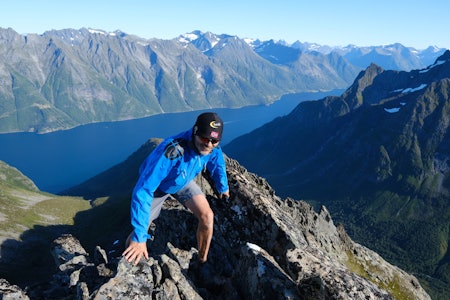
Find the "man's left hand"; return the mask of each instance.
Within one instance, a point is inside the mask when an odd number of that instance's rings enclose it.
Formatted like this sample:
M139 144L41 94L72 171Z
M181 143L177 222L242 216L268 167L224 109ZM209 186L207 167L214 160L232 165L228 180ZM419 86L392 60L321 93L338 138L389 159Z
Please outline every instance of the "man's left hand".
M230 195L229 190L225 192L220 195L220 198L223 200L227 201L230 197Z
M139 243L137 242L131 241L129 245L126 250L122 253L122 255L127 261L136 265L138 264L142 256L143 257L147 260L149 259L146 242Z

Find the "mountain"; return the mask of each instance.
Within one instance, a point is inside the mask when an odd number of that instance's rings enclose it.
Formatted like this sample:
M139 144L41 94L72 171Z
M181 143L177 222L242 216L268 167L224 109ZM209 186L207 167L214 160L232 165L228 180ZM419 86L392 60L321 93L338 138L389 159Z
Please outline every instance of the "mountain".
M353 238L380 253L384 257L426 280L438 294L443 291L436 299L447 298L450 294L450 253L448 247L450 239L449 229L450 223L450 127L450 50L446 52L427 68L408 72L387 70L373 64L359 74L352 85L340 96L331 96L319 100L300 103L289 115L282 117L232 141L223 148L230 157L240 160L243 166L267 179L281 195L307 200L311 203L326 205L336 220L343 223Z
M47 250L51 250L54 262L46 267L55 273L50 279L40 277L31 284L19 286L8 278L0 279L0 294L17 299L79 299L82 294L84 299L328 299L431 299L415 277L390 264L373 251L352 241L342 226L335 225L327 209L323 207L317 212L306 202L280 198L264 179L246 170L236 161L226 157L231 198L227 201L219 200L210 184L208 174L202 174L196 180L206 195L215 213L214 236L210 250L211 272L208 278L200 278L189 266L196 253L196 243L195 239L196 221L192 213L174 199L165 202L161 215L156 221L155 239L149 243L150 260L142 260L138 266L132 266L120 257L124 247L124 241L129 231L129 193L135 182L139 164L161 140L151 139L122 163L95 177L74 189L70 194L85 194L85 198L97 203L92 209L81 211L76 215L72 230L56 237ZM34 229L30 230L25 234L39 238ZM27 269L24 265L19 271L27 274ZM29 258L22 251L22 260Z
M408 71L425 68L433 63L435 59L444 53L447 49L430 46L428 48L421 50L416 49L412 47L406 47L401 44L397 43L389 45L360 47L354 45L350 45L343 47L335 47L320 45L312 43L302 43L298 41L290 46L304 52L318 52L323 54L336 53L342 56L354 65L366 69L370 64L374 63L385 69Z
M0 132L28 131L41 133L69 128L86 123L132 119L162 113L187 111L226 107L231 108L272 103L285 94L330 90L347 87L360 70L343 59L330 58L326 55L315 55L314 62L307 57L290 65L274 64L257 54L245 41L234 36L195 32L172 40L144 39L118 31L109 33L100 30L84 29L77 30L69 29L48 31L41 35L33 34L19 35L13 29L0 29Z

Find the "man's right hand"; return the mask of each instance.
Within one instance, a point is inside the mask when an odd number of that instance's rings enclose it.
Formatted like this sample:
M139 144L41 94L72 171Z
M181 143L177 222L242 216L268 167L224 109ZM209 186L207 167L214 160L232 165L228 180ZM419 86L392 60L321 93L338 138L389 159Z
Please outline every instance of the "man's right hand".
M137 265L142 257L143 255L146 260L148 260L149 259L146 242L140 243L132 241L131 241L129 245L126 250L122 253L122 255L128 262L133 263L134 260L134 265Z
M220 198L223 200L228 201L230 197L230 193L228 189L227 191L221 194L220 193Z

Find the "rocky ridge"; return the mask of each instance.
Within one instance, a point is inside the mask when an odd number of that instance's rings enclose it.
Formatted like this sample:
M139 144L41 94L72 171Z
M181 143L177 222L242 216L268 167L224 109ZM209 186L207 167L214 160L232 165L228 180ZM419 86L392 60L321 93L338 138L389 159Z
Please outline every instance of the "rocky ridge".
M197 179L206 193L215 214L215 230L210 253L210 276L205 280L190 268L190 263L196 255L195 240L196 218L175 200L166 201L160 217L156 221L155 239L149 242L150 259L133 266L119 257L124 245L122 240L116 243L117 249L106 251L98 246L91 256L73 235L64 235L54 241L52 252L58 271L51 282L23 290L2 280L0 286L3 299L322 299L430 299L415 277L390 264L373 251L352 241L341 225L335 225L327 209L323 206L318 213L306 202L279 198L265 180L249 172L235 161L227 158L231 197L228 202L217 199L206 174Z

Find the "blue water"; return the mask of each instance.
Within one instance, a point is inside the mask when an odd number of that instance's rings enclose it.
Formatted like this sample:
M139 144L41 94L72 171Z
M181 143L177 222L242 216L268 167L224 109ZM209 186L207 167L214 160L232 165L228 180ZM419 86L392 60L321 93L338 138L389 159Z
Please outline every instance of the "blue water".
M164 138L190 128L194 123L197 116L201 111L179 113L162 114L135 120L92 124L81 126L68 130L44 134L26 133L18 133L0 134L0 159L19 170L28 177L43 191L57 193L82 182L123 161L149 139L155 137ZM225 124L222 146L241 135L247 133L280 116L287 115L300 101L321 99L326 94L338 94L342 91L336 91L329 93L307 93L283 98L268 106L254 106L237 109L214 109L222 118Z

